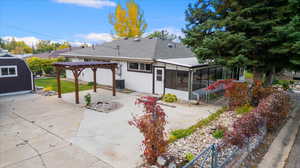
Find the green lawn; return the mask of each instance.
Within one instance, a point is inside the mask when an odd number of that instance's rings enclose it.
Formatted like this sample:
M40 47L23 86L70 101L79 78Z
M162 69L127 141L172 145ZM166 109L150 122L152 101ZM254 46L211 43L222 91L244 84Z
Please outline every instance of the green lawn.
M57 83L56 78L42 78L40 79L36 79L35 82L36 86L38 86L46 88L46 87L50 87L53 89L51 90L57 91ZM67 93L76 91L75 90L75 86L74 82L63 80L61 80L61 87L62 93ZM93 86L91 86L80 84L79 86L79 90L88 90L92 89Z

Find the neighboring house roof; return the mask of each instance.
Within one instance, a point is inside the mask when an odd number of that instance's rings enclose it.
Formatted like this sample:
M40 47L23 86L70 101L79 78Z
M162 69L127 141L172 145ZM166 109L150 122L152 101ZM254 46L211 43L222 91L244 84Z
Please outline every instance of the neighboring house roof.
M70 48L67 48L59 50L49 51L51 52L46 52L42 53L34 54L28 57L32 57L47 58L56 58L60 56L61 56L62 53L64 53L75 50L81 49L81 47L74 47Z
M84 57L86 58L90 57L109 58L118 58L135 59L154 60L158 59L181 58L185 58L194 57L194 55L190 49L186 47L182 44L173 42L168 40L163 40L155 38L154 39L144 38L131 38L125 39L116 40L91 47L80 49L73 51L61 54L62 55L68 57Z
M0 53L0 57L12 57L14 56L7 54L9 53Z

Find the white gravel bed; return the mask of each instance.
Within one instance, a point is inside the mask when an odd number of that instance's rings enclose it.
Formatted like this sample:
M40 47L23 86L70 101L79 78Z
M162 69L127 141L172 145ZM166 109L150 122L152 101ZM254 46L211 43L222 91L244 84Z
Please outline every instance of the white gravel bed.
M218 143L222 140L221 139L217 139L212 136L213 131L219 126L224 126L222 127L230 128L231 127L233 123L237 118L238 117L234 111L226 111L216 120L211 122L209 125L202 128L198 128L194 133L187 137L178 140L168 146L168 153L169 153L177 158L177 163L181 163L185 161L185 157L187 153L191 153L195 156L196 156L206 148L213 144L214 143Z

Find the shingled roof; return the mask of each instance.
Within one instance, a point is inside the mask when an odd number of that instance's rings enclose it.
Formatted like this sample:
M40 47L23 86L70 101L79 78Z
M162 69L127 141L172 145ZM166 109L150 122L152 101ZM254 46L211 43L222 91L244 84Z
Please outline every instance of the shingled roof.
M70 50L74 51L82 48L80 47L72 47L72 49L68 48L61 49L59 50L55 50L47 52L40 53L36 54L34 54L28 57L32 57L47 58L56 58L60 56L61 56L62 53L65 53L70 51Z
M91 57L115 58L138 59L154 60L157 59L181 58L195 57L190 49L179 43L177 43L167 40L163 40L155 38L154 39L144 38L131 38L125 39L115 40L111 42L104 43L101 45L97 45L92 47L84 48L69 52L61 54L62 56L71 57L82 57L86 58Z

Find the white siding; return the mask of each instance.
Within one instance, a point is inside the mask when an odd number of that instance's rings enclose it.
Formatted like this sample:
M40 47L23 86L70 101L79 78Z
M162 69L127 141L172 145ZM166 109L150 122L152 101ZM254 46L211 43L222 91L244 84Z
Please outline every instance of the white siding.
M152 77L152 73L135 72L127 71L127 62L117 62L122 65L121 66L121 75L120 77L120 73L117 73L116 78L117 79L125 79L125 87L128 89L140 92L148 93L152 93L152 82L153 84ZM112 85L112 73L110 69L98 69L97 72L97 82L98 84L107 85ZM81 74L79 78L80 80L88 82L93 81L93 74L92 70L89 68L84 70ZM70 79L73 79L73 75L71 71L67 70L66 73L66 77ZM84 60L76 59L72 59L72 62L82 61Z

